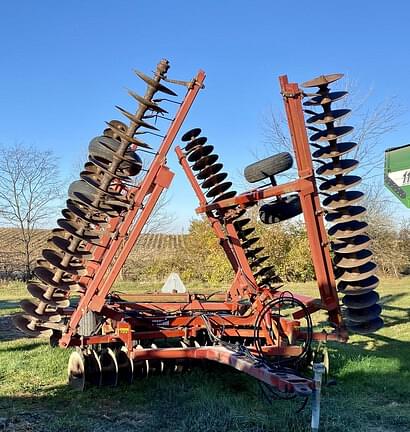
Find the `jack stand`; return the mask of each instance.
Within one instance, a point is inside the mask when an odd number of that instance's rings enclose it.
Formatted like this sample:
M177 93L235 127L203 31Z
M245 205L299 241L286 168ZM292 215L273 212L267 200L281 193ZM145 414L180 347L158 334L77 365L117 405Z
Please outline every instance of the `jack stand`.
M311 428L312 432L318 432L319 428L320 414L320 398L321 392L322 376L325 371L325 367L324 367L323 363L313 363L314 379L314 387L312 395L312 411Z

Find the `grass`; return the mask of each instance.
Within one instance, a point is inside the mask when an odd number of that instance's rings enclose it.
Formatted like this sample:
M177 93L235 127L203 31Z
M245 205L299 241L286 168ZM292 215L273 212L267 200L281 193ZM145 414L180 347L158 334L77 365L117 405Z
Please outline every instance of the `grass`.
M156 376L136 382L132 385L113 388L95 388L79 394L66 386L66 366L70 351L50 348L44 340L27 339L3 326L10 315L18 310L17 301L26 295L22 284L8 284L0 287L0 363L0 430L17 431L116 431L173 431L177 432L206 431L243 431L256 432L269 431L300 432L309 430L310 418L309 404L301 414L295 413L302 401L275 401L270 405L262 399L258 385L253 379L219 365L206 365L180 375ZM331 344L331 377L337 381L337 385L323 388L321 430L331 432L383 432L410 432L410 309L409 278L400 280L383 280L379 291L384 305L385 327L372 337L353 336L347 345ZM291 284L290 288L297 292L316 295L314 284ZM121 282L116 288L120 291L140 291L148 288Z

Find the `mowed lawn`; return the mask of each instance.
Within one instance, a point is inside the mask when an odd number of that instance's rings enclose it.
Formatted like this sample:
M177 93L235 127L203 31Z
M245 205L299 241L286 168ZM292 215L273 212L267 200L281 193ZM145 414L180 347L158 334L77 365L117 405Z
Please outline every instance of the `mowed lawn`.
M229 431L260 432L265 431L298 432L310 430L310 404L298 415L301 400L284 401L275 399L270 405L263 399L259 387L254 380L222 366L209 364L179 375L154 376L131 385L112 388L95 388L82 393L75 392L66 385L66 368L70 351L48 347L47 341L28 339L10 327L10 315L18 311L18 300L26 296L23 284L10 284L0 286L0 430L13 431L153 431L158 432ZM371 337L353 336L347 345L331 344L331 376L337 384L323 388L321 426L321 431L390 432L410 431L410 277L399 280L384 280L379 290L384 309L385 328ZM289 288L296 292L318 295L314 283L306 284L290 284ZM146 288L124 283L117 286L120 291L142 290Z

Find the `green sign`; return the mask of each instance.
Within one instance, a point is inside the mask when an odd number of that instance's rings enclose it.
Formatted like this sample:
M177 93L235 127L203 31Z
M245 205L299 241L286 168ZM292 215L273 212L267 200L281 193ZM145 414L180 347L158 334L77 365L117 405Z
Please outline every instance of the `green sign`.
M404 146L387 149L385 152L385 162L384 181L385 185L406 207L410 208L410 143Z

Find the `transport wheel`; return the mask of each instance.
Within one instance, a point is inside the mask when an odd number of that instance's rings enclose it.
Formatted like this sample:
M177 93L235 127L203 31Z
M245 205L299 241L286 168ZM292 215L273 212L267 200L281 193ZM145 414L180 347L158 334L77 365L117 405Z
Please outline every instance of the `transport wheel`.
M246 167L244 171L244 176L248 182L253 183L266 179L283 172L291 168L293 164L293 160L291 155L287 152L283 152L278 154L274 155L256 162Z
M262 205L259 210L259 215L262 222L266 224L271 224L281 222L290 219L299 215L302 213L301 203L298 194L293 194L283 197L283 198L272 203Z

